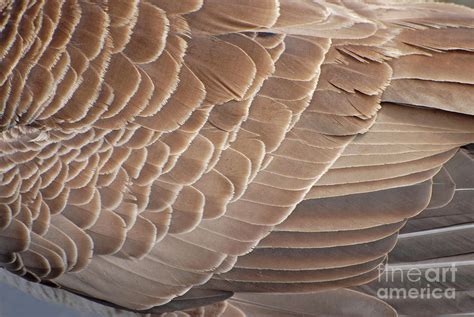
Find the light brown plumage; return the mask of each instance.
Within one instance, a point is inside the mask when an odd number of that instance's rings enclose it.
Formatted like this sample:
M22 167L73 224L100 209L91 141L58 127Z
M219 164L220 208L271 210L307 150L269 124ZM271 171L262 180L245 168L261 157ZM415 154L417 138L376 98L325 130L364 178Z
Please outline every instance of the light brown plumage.
M192 309L203 316L322 314L344 314L349 307L336 307L340 299L359 304L350 312L363 316L395 316L394 310L373 298L343 288L365 284L376 278L406 221L428 208L427 217L417 216L407 228L434 228L429 213L444 211L459 180L449 181L456 169L442 168L462 146L474 142L473 74L474 60L474 11L457 6L429 3L389 4L383 1L307 0L224 1L210 0L163 1L159 0L77 0L13 1L0 1L1 16L0 25L0 127L0 266L32 281L48 283L84 296L132 310L166 311ZM250 298L245 293L223 303L229 292L311 293L285 301L267 294ZM446 212L446 225L459 223ZM446 256L442 247L432 252L438 257ZM372 310L362 307L369 302L376 306Z

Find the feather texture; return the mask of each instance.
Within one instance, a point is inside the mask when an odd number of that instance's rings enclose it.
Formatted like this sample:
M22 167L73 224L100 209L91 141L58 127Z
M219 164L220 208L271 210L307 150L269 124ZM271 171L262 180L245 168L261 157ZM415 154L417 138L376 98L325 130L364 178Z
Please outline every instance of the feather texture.
M349 289L376 280L381 264L462 262L469 279L470 267L462 255L471 252L472 153L458 148L474 142L474 76L474 11L462 7L424 2L320 0L181 0L87 1L83 0L0 1L0 249L0 267L31 281L51 285L107 305L164 316L271 316L314 315L397 316L393 309L375 298ZM401 313L417 311L417 303L393 303ZM447 303L446 313L471 312L469 304L462 304L460 311L453 311ZM462 303L470 296L469 290L460 290ZM374 283L362 289L373 294ZM430 303L434 311L445 302Z

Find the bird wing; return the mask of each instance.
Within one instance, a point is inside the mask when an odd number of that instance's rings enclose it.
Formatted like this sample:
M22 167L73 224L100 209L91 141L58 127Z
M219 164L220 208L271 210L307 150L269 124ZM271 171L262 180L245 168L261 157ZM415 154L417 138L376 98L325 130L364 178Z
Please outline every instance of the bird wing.
M0 78L2 116L1 205L5 215L0 220L1 265L18 275L134 310L144 310L169 303L190 290L246 291L301 292L348 287L365 283L379 276L376 269L396 243L397 233L407 219L427 208L436 185L432 180L462 145L474 142L471 105L474 12L463 7L430 3L390 4L380 1L325 1L263 0L258 2L213 0L168 2L163 0L117 1L50 0L45 2L7 1L0 27L2 32ZM340 291L350 297L364 296Z

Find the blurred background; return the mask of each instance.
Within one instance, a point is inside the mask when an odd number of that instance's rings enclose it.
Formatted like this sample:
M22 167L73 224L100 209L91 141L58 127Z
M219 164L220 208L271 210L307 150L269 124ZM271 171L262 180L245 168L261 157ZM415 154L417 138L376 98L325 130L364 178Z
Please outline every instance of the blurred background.
M474 7L474 0L439 0L439 2L447 2L460 4L470 6L470 7Z
M87 312L78 312L59 305L44 302L22 292L12 287L0 280L0 317L21 317L25 316L46 317L99 317L99 315ZM474 0L437 0L440 2L448 2L466 5L474 8Z

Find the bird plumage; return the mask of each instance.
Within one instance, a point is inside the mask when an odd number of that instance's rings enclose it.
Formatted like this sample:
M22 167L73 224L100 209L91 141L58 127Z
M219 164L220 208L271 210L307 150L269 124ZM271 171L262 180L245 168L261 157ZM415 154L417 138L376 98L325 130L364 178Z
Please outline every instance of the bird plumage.
M210 310L214 315L237 316L260 306L280 304L289 315L293 305L264 294L251 298L242 293L225 303L228 292L312 293L299 299L320 298L321 302L337 302L338 297L361 303L372 301L377 308L369 312L361 308L360 315L394 314L393 310L378 300L345 288L361 285L376 279L408 218L408 228L420 226L432 229L433 222L418 215L425 209L436 210L449 203L456 181L450 183L444 165L455 157L459 148L474 141L474 107L470 104L474 91L474 11L455 5L428 3L391 3L375 0L264 0L260 1L184 0L179 1L151 0L78 0L0 1L0 102L1 114L0 207L0 266L34 282L42 282L91 298L136 311L167 308L202 306L211 291ZM327 306L320 313L342 308ZM455 224L447 215L443 223Z

